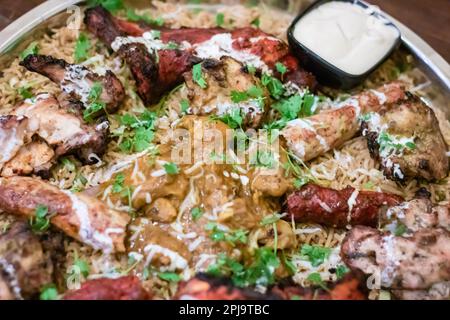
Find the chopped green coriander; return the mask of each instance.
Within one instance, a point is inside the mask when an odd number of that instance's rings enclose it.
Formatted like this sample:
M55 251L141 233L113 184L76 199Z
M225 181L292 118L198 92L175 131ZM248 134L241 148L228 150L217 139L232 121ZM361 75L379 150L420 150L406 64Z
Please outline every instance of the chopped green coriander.
M251 20L251 25L252 25L257 28L261 27L260 26L260 18L258 17L256 18L252 21Z
M56 286L53 284L47 284L49 285L45 285L41 290L40 296L40 300L56 300L58 297L58 292Z
M395 229L394 234L396 236L401 236L405 234L407 232L408 228L406 227L407 226L401 223L398 223Z
M78 63L87 59L90 47L91 47L90 41L86 34L82 32L81 31L75 45L74 56L75 62Z
M368 182L363 184L363 188L369 190L373 190L375 186L375 185L372 181L368 181Z
M287 72L287 68L283 63L277 62L275 65L277 71L282 75L283 75Z
M203 210L201 208L197 207L196 207L191 210L191 214L194 221L197 221L203 214Z
M384 157L388 156L396 152L402 152L406 148L411 150L415 150L416 146L414 142L414 138L400 138L390 134L383 130L379 135L377 139L379 146L381 156Z
M74 193L83 191L87 182L87 180L82 174L78 173L74 181L71 189L69 190Z
M127 153L144 151L150 147L154 137L154 133L156 117L156 113L145 110L142 114L138 115L126 114L119 117L120 127L112 132L113 136L118 136L122 138L119 147L122 151Z
M252 65L248 65L246 66L247 68L248 73L254 75L256 72L256 68Z
M115 178L114 181L112 189L113 194L114 193L119 193L123 190L124 186L125 176L123 173L118 173Z
M204 89L207 87L207 83L205 79L203 77L202 68L202 64L200 63L195 65L194 65L192 70L193 78L194 82L198 85L203 89Z
M218 13L216 16L216 24L218 27L222 27L224 24L224 14L222 13Z
M241 109L237 108L233 108L233 109L226 114L225 114L220 117L216 116L212 116L211 119L215 120L219 120L223 122L228 125L231 129L235 129L241 127L243 122L243 118L241 114Z
M293 184L296 189L300 189L302 186L306 185L309 181L310 180L306 177L298 177L297 179L296 177Z
M152 30L151 32L153 39L160 39L161 37L161 31L157 30Z
M74 267L75 265L78 269L81 275L83 275L83 277L87 278L90 272L90 268L87 262L81 259L76 259L74 262Z
M345 275L346 274L350 271L345 265L338 265L336 269L336 276L338 280L342 279Z
M285 255L284 251L282 251L281 256L282 254L282 259L283 263L285 266L290 275L292 275L296 273L297 272L297 268L295 266L292 262L292 261L288 259Z
M280 113L282 117L289 121L295 119L297 119L302 106L302 97L299 95L294 95L286 99L281 100L274 104L272 107Z
M329 290L328 289L321 277L322 276L318 273L311 273L307 278L312 284L320 287L325 290Z
M171 175L175 175L179 173L179 168L175 163L171 162L167 163L166 162L163 166L167 174Z
M264 247L255 250L255 255L253 263L249 266L242 272L234 275L232 279L235 285L242 287L253 285L258 285L267 286L273 284L275 281L275 272L276 268L281 264L277 256L271 248Z
M22 98L23 99L29 99L33 97L33 95L30 90L30 87L28 86L23 86L18 89L18 93Z
M36 208L34 217L31 217L29 222L31 227L34 232L39 233L44 232L49 228L50 224L50 220L48 217L48 207L40 204Z
M159 17L155 19L146 14L142 15L137 14L134 9L130 8L127 8L126 13L127 19L130 21L137 22L142 20L148 24L152 25L161 26L164 24L164 19Z
M89 7L92 7L100 5L104 7L104 8L113 13L114 13L121 10L125 8L125 7L122 0L88 0L87 3Z
M283 94L284 94L285 90L283 85L281 81L280 80L265 73L264 73L261 78L261 82L269 91L273 98L278 99L280 99Z
M185 99L184 99L180 101L181 112L184 114L186 114L190 106L189 105L189 101Z
M20 56L20 60L24 60L28 55L34 54L38 54L39 51L38 44L36 41L34 41L30 43L25 50L21 52Z
M331 252L331 248L324 247L316 245L310 245L306 244L302 246L300 254L305 257L307 257L313 267L316 267L322 264L329 256Z
M90 101L94 102L100 99L101 94L103 90L103 87L101 83L99 82L94 82L89 92L88 99Z
M75 164L68 158L66 157L64 157L60 159L61 164L69 171L72 172L76 170Z
M241 229L230 231L225 231L219 228L217 224L211 222L206 224L205 230L210 231L210 238L216 242L225 241L234 246L235 244L240 243L244 244L247 243L247 231Z
M179 274L172 272L159 272L158 275L159 278L166 281L171 282L178 282L181 280L181 276Z
M100 111L105 108L105 104L101 102L94 102L90 104L89 104L85 110L83 112L83 119L89 122L93 120L92 117Z

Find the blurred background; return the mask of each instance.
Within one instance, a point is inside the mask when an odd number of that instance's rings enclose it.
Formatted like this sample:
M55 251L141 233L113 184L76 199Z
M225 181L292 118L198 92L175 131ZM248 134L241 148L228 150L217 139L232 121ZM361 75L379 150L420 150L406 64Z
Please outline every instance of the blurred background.
M378 6L388 13L402 22L418 34L450 63L450 0L365 0L368 2ZM45 0L0 0L0 30L21 15L44 1Z

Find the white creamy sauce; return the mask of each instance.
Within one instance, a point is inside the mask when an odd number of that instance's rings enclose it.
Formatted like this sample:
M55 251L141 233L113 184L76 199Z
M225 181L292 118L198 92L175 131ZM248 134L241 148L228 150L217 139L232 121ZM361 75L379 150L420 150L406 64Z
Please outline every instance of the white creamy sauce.
M248 50L237 50L233 48L233 42L235 41L230 33L224 33L215 35L208 40L193 46L194 51L197 56L204 59L219 59L225 56L231 57L245 65L251 65L265 72L270 72L271 71L266 64L262 61L260 57L252 53ZM255 42L260 40L261 37L249 39ZM275 41L280 41L274 38L273 38Z
M91 89L91 84L86 77L89 71L80 65L69 65L66 69L63 80L61 83L61 88L63 92L68 93L75 93L80 96L80 100L86 105L89 101L89 96Z
M127 44L136 43L140 43L145 45L147 49L150 53L154 53L159 50L166 49L168 45L164 43L159 39L155 38L154 33L150 32L146 32L140 37L135 37L131 36L125 37L118 37L112 42L111 47L116 53L120 48L120 47Z
M156 244L149 244L144 248L144 252L147 254L146 261L146 267L150 264L154 256L158 254L162 255L170 259L170 265L161 267L161 271L168 271L183 270L189 266L187 260L178 253L169 249Z
M214 113L219 116L226 115L224 114L229 114L233 111L231 110L240 109L244 115L248 115L252 118L263 112L261 106L257 100L248 100L248 101L236 103L230 102L225 102L217 101L214 105L202 107L202 111L209 114ZM192 110L188 110L188 114L192 114Z
M118 233L116 229L104 234L96 230L92 227L90 217L88 205L85 203L74 194L69 191L62 190L70 199L74 211L79 221L79 231L78 233L81 241L89 245L93 248L97 250L101 250L107 253L113 251L113 242L111 238L108 233ZM125 230L118 230L122 232Z
M307 130L312 132L315 134L315 138L319 143L322 147L324 151L328 151L330 148L325 138L317 133L316 129L311 121L304 119L299 118L294 120L289 121L286 127L282 132L282 135L286 138L289 143L291 148L294 149L299 157L302 158L305 156L305 141L296 139L295 143L292 143L292 138L289 133L292 131L288 128L298 128L303 130Z
M399 36L398 30L381 19L371 15L371 10L366 10L361 6L347 2L332 1L321 5L307 14L297 22L294 31L294 36L298 41L328 62L345 72L354 75L359 75L366 72L385 56L392 47Z
M385 252L386 261L385 262L385 268L381 268L381 284L386 287L390 287L396 275L396 270L400 262L397 257L396 244L396 240L393 235L389 235L382 238L382 247Z
M359 191L356 189L355 189L349 198L347 202L348 208L349 208L347 218L347 222L350 223L351 221L351 213L355 204L356 204L356 200L359 194Z

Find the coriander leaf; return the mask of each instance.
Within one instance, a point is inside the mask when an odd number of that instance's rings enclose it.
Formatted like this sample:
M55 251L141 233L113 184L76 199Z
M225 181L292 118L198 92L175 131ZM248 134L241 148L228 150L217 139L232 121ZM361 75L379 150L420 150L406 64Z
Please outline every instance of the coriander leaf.
M29 87L27 86L23 86L18 89L18 94L24 99L29 99L33 97L33 95L29 89Z
M279 101L272 106L275 110L279 111L282 117L289 121L292 120L297 119L302 106L302 97L299 95L294 95L290 97Z
M130 21L137 22L141 20L151 25L161 26L164 24L164 20L162 18L158 18L154 19L146 14L142 15L137 14L134 9L130 8L127 8L126 13L127 19Z
M224 23L224 14L222 13L218 13L216 16L216 24L218 27L222 27Z
M216 116L214 116L210 117L214 120L219 120L223 122L228 125L231 129L235 129L241 127L243 122L243 118L241 114L241 109L237 108L232 108L230 112L220 117Z
M88 263L85 261L80 259L76 259L74 263L74 266L78 267L79 270L82 275L86 278L87 278L90 272L90 269Z
M207 87L207 83L205 79L203 78L202 69L202 64L200 63L195 65L194 65L192 70L193 78L194 82L198 85L203 89L205 89Z
M246 66L247 68L248 73L252 74L253 76L256 72L256 68L252 65L248 65Z
M171 272L159 272L157 276L163 280L171 282L178 282L181 280L181 276L175 273Z
M295 179L293 185L294 183L294 187L298 189L305 185L309 182L309 179L306 177L300 177Z
M302 246L300 254L303 256L307 257L313 267L316 267L323 263L329 256L331 252L331 248L324 247L316 245L310 245L306 244Z
M44 232L48 229L50 225L50 221L47 216L48 214L48 207L40 204L36 208L34 217L31 217L29 222L33 232L39 233Z
M28 55L34 54L38 54L39 51L38 44L36 41L32 41L23 52L21 52L20 56L20 60L24 60Z
M267 168L272 169L274 168L277 162L274 154L272 151L264 150L257 150L256 155L252 157L250 163L252 166L259 167L263 167Z
M350 271L345 265L339 265L338 267L337 265L336 271L336 275L338 280L342 279L345 275L347 273Z
M398 223L395 229L394 234L396 236L401 236L407 232L408 230L407 226L401 223Z
M247 92L243 92L232 90L231 93L231 100L235 103L237 103L248 100L249 96L248 96Z
M121 10L125 8L125 7L122 0L88 0L87 3L89 7L100 5L112 13L114 13Z
M118 173L115 178L114 181L112 189L113 194L114 193L118 193L122 191L124 186L125 176L123 173Z
M189 101L185 99L184 99L182 100L181 100L180 104L181 108L181 112L184 114L186 114L190 106L189 105Z
M89 92L88 96L88 100L92 102L95 102L100 99L101 94L103 90L103 87L101 83L99 82L94 82Z
M82 32L81 32L76 42L75 47L74 54L74 58L76 63L80 63L82 61L87 59L89 50L91 46L90 41L86 34Z
M283 63L277 62L275 65L277 71L282 75L283 75L287 72L287 68Z
M258 17L256 18L252 21L251 20L251 25L252 25L257 28L261 27L260 26L260 18Z
M105 108L105 104L101 102L94 102L90 104L89 104L83 112L83 118L84 120L89 122L93 120L92 117L93 116L101 110Z
M283 94L284 94L285 90L283 85L281 81L280 80L265 73L264 73L261 79L261 83L268 89L273 98L278 99L280 99Z
M291 275L295 274L297 272L297 268L295 266L285 255L284 251L282 251L282 256L283 262L286 268Z
M167 174L171 175L175 175L179 173L179 169L177 165L175 163L171 162L167 163L166 162L163 166Z
M72 172L76 170L75 164L69 159L69 158L65 157L60 159L61 163L68 171Z
M313 95L309 94L305 94L303 97L303 105L301 111L302 111L302 115L307 117L309 116L311 116L315 113L314 112L313 108L316 102L316 97Z
M324 289L324 290L328 290L328 289L325 284L321 277L322 276L318 273L311 273L307 278L312 284L320 287Z
M40 300L57 300L58 296L58 292L55 285L53 284L47 284L49 285L45 285L41 290L40 296Z
M203 214L203 212L201 208L197 207L196 207L191 210L191 214L194 221L197 221Z

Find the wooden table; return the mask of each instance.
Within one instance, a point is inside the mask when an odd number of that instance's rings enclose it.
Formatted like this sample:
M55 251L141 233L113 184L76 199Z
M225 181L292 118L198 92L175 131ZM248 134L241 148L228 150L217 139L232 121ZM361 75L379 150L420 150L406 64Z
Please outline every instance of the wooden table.
M385 11L404 23L418 34L424 39L450 63L450 0L366 0L372 3L379 6ZM0 0L0 29L1 29L18 17L43 1L44 0Z

